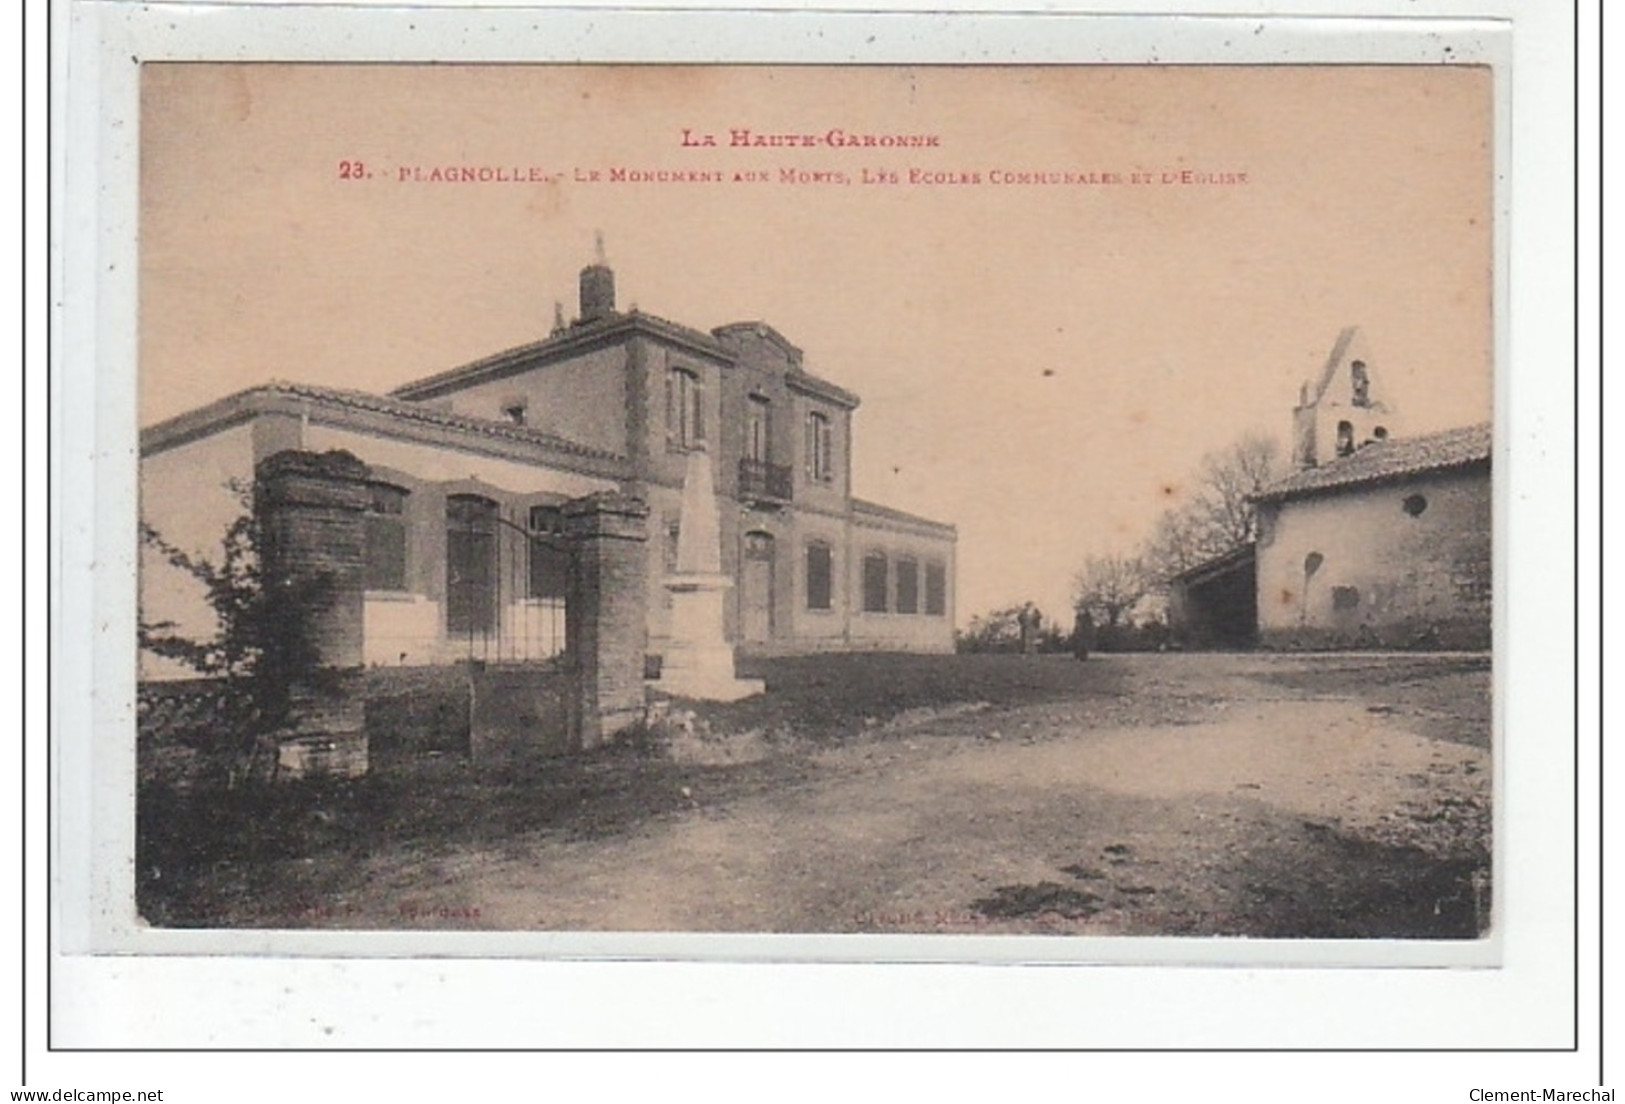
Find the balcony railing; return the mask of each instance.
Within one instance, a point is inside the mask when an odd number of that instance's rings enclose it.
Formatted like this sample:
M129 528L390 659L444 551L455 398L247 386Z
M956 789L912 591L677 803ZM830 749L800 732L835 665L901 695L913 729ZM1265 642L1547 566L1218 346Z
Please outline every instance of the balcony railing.
M739 463L738 497L743 500L789 502L792 497L792 474L789 466L772 464L765 461L743 458Z

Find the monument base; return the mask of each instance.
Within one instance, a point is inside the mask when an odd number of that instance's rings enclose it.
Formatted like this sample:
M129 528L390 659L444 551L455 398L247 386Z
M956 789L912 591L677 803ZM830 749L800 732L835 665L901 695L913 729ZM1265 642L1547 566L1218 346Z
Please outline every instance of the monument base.
M765 681L758 679L742 679L735 676L733 649L727 645L702 646L675 644L668 647L662 657L660 678L649 683L653 690L697 700L732 702L765 692Z
M662 657L660 678L649 684L657 691L698 700L732 702L765 692L764 680L736 678L733 648L725 641L722 626L723 595L732 582L723 576L705 575L671 576L666 583L672 595L671 639Z
M758 679L739 679L730 672L704 672L692 670L667 673L663 662L662 676L648 684L653 690L674 696L703 701L730 702L742 700L765 692L765 681Z

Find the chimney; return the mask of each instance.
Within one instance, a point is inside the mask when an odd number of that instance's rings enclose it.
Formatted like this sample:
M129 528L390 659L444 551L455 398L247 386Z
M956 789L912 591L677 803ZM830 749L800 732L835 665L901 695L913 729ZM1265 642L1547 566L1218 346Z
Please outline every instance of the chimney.
M607 265L593 264L582 269L580 276L580 317L582 322L592 322L614 315L615 309L614 274Z
M614 276L607 263L601 231L595 235L595 262L584 268L580 275L580 316L582 322L593 322L612 316L615 312Z

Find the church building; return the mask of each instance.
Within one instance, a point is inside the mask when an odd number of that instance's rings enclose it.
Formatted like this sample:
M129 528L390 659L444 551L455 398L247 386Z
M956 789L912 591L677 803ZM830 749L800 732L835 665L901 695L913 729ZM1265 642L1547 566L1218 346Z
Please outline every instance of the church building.
M283 450L347 450L370 468L371 509L366 517L364 655L368 665L433 665L468 659L516 663L548 658L563 649L564 566L557 540L563 502L602 490L633 494L648 504L647 652L660 655L668 628L672 592L662 582L675 568L687 454L705 449L715 473L723 570L733 583L725 605L726 637L745 655L845 650L952 651L956 533L953 526L853 496L852 444L858 396L808 370L803 352L765 321L736 322L705 331L616 305L615 273L601 259L580 272L578 317L568 323L558 309L548 337L379 394L273 381L147 427L141 433L141 519L173 547L217 559L222 535L239 515L257 463ZM142 620L175 622L185 632L208 636L213 620L197 582L152 547L142 548ZM190 674L156 657L143 656L144 678Z
M1270 647L1487 649L1492 638L1492 540L1491 427L1486 423L1419 435L1402 434L1393 403L1380 390L1376 365L1358 329L1342 331L1318 379L1304 386L1294 413L1294 471L1252 497L1259 515L1255 554L1257 642Z

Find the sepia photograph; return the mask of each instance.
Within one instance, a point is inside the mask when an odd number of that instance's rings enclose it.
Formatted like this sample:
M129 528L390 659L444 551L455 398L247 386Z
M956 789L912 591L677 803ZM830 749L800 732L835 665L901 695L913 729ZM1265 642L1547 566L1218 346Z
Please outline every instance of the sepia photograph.
M443 65L147 62L140 67L138 238L139 561L133 914L150 929L836 934L1475 942L1495 935L1497 570L1495 77L1488 65Z

